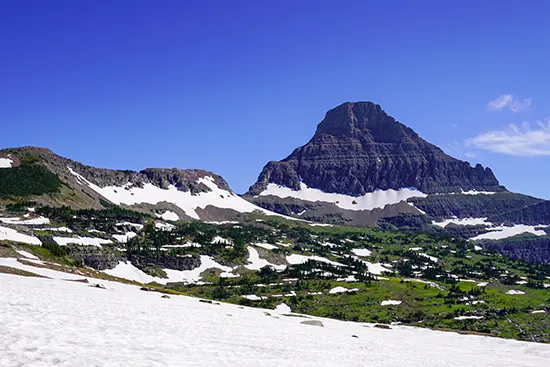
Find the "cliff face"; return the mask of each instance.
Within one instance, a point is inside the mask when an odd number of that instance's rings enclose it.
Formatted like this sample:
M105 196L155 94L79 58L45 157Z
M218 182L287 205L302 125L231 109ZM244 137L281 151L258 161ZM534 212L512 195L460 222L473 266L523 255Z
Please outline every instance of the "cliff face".
M325 192L359 196L377 190L396 189L414 187L425 193L444 193L474 190L481 191L507 191L499 183L490 169L481 166L471 167L469 163L455 159L447 155L439 148L427 142L411 129L397 121L386 113L380 106L370 102L359 102L355 103L345 103L327 112L325 117L318 126L315 135L306 145L298 148L284 160L269 162L262 171L256 183L250 188L249 195L256 195L263 191L270 182L298 190L301 182Z

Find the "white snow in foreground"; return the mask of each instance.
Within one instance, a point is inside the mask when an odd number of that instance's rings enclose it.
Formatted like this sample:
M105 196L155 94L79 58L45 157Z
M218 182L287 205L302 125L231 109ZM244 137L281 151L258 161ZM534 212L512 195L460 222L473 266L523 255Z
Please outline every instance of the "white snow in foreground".
M315 261L327 263L336 266L344 266L343 264L318 256L315 255L309 256L297 254L291 254L286 257L287 262L291 265L301 264L305 263L309 260L313 260Z
M288 219L295 219L266 210L255 205L229 191L221 189L215 184L214 179L210 176L201 177L197 182L201 183L208 187L212 191L200 193L194 196L190 191L184 192L178 190L175 186L171 185L166 190L149 183L144 185L142 188L134 187L129 183L121 187L115 186L100 187L90 182L68 166L69 171L75 176L79 184L88 186L93 190L115 204L122 204L133 205L143 203L149 203L155 205L161 202L166 202L173 203L184 211L186 215L194 219L201 219L195 209L199 208L203 209L209 205L221 208L232 209L242 213L247 213L258 211L268 215L282 216Z
M341 194L327 193L314 188L309 188L305 183L300 183L300 190L296 191L280 185L269 183L266 189L258 195L263 196L273 195L281 198L285 198L289 197L312 202L324 202L333 203L341 208L349 210L371 210L377 208L383 208L387 205L396 204L414 197L426 197L427 195L413 188L404 188L397 190L390 189L388 190L378 190L360 197L355 197Z
M13 160L9 158L0 158L0 168L12 168Z
M131 231L124 234L115 234L111 236L117 240L117 241L121 243L125 243L129 241L132 238L137 236L137 233Z
M542 236L546 235L546 231L536 228L548 227L548 225L540 225L536 226L524 225L515 225L510 227L504 226L500 226L489 228L489 232L476 236L470 239L474 241L479 240L485 239L494 240L502 239L515 236L524 233L530 233L537 236Z
M273 318L263 313L273 311L226 304L215 305L198 302L195 298L172 295L170 299L163 299L159 293L139 291L139 287L101 281L108 289L93 288L86 284L0 274L0 289L10 297L0 297L0 323L2 330L0 341L0 365L10 367L23 365L32 366L176 366L286 366L290 364L297 367L360 366L458 367L467 366L531 367L546 366L550 357L550 345L444 332L393 325L391 330L382 330L360 323L314 318L323 322L323 328L301 324L302 318L288 317ZM102 317L89 317L100 313Z
M281 271L286 269L286 265L276 265L271 263L264 259L260 258L258 251L254 247L248 246L249 257L247 258L248 264L244 266L250 270L259 270L266 266L270 266L277 270Z
M468 225L472 226L481 225L485 225L489 226L493 224L491 222L487 222L487 218L458 218L454 217L456 218L447 219L442 221L432 221L432 224L443 228L450 224L461 225L467 226Z
M178 221L180 218L177 213L176 213L172 211L166 211L162 214L157 214L157 217L161 218L168 221Z
M28 259L37 260L39 260L39 258L32 254L26 251L22 250L16 250L17 253Z
M454 317L455 320L468 320L473 319L477 320L479 319L483 319L483 316L457 316L459 317Z
M535 310L530 313L535 314L539 314L546 313L546 311L544 310Z
M93 246L100 247L104 244L111 244L112 241L100 238L92 237L83 237L79 236L73 237L58 237L54 236L53 239L56 242L61 246L66 246L70 244L82 245L87 246Z
M506 293L506 294L511 295L524 295L525 293L525 292L518 290L508 290Z
M263 248L267 250L271 250L279 248L278 247L274 245L266 243L255 243L254 246L257 246Z
M37 238L33 236L27 235L19 232L13 229L1 226L0 227L0 240L5 240L9 241L25 243L33 245L42 245L41 241Z
M370 250L366 249L353 249L352 251L355 255L359 256L366 257L370 256L372 252Z
M394 300L385 300L380 303L383 306L388 306L399 305L403 302L402 301Z
M0 222L7 223L5 224L24 225L40 225L49 224L50 220L47 218L41 216L37 218L27 219L23 219L15 217L16 218L0 218Z

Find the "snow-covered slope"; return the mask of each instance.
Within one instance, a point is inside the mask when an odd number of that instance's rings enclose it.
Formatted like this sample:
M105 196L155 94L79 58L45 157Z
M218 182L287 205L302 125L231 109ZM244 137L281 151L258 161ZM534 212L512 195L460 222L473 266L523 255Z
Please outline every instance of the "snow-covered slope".
M206 186L211 191L194 194L189 191L183 191L179 190L173 185L169 185L167 189L162 188L149 183L144 184L143 187L133 186L130 182L121 186L109 186L101 187L91 182L78 173L72 167L67 167L71 174L76 177L78 184L87 186L97 193L111 202L118 205L123 204L129 205L144 204L150 204L154 205L165 202L173 204L182 210L188 216L194 219L201 219L196 210L205 208L209 206L225 209L230 209L242 213L250 213L256 211L270 215L279 215L259 207L247 201L230 191L218 187L213 177L207 176L198 179L197 182ZM164 220L175 220L179 219L178 214L171 211L167 211L160 215Z
M2 333L0 340L0 365L5 367L26 366L288 366L461 366L537 367L547 366L550 355L549 345L431 331L426 329L392 326L392 330L382 330L363 324L315 318L323 323L323 327L301 324L306 319L284 316L278 312L223 304L219 305L202 303L193 298L174 296L164 300L159 293L140 291L138 287L102 281L107 289L95 288L83 283L0 274L0 322Z

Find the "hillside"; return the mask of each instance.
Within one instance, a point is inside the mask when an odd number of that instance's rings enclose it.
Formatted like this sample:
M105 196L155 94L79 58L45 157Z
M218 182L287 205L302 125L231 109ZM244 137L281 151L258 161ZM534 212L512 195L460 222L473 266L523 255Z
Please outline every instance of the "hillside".
M222 177L207 171L195 169L169 169L151 168L140 171L102 169L85 165L57 155L48 149L33 147L24 147L13 149L3 149L0 153L6 163L0 170L0 204L7 204L25 201L31 201L46 205L67 206L77 209L102 209L114 205L137 210L141 212L173 219L233 220L244 213L258 212L275 215L244 200L232 192L227 183Z

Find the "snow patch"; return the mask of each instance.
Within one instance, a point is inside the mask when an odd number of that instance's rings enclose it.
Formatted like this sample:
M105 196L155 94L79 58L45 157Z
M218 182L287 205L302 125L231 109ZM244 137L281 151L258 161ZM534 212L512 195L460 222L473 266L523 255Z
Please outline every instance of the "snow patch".
M39 258L32 254L26 251L22 250L16 250L17 253L28 259L37 260L39 260Z
M476 320L483 319L483 316L461 316L457 317L454 317L455 320L469 320L474 319Z
M12 218L0 218L0 222L7 223L5 224L22 225L40 225L49 224L50 220L47 218L41 216L37 218L28 219Z
M366 249L353 249L352 251L355 255L359 256L366 257L370 256L372 252L370 250Z
M254 247L248 246L249 257L247 258L248 264L244 266L250 270L259 270L266 266L270 266L277 270L281 271L286 269L286 265L277 265L269 263L267 260L260 258L258 251Z
M269 183L267 187L259 196L266 196L271 195L283 198L289 197L312 202L324 202L333 203L342 209L351 210L372 210L378 208L383 208L387 205L396 204L414 197L426 197L427 195L414 188L404 188L397 190L390 189L388 190L378 190L364 195L360 197L355 197L341 194L327 193L314 188L310 188L304 183L300 183L300 190L296 191L280 185Z
M9 241L25 243L33 245L42 245L41 241L37 238L33 236L27 235L19 232L13 229L1 226L0 227L0 240L5 240Z
M349 289L344 287L338 286L339 287L332 288L329 292L329 294L334 294L350 292L356 292L360 290L357 288Z
M0 158L0 168L12 168L13 160L9 158Z
M455 218L448 219L441 221L432 221L432 224L440 227L443 228L450 224L460 225L467 226L467 225L471 226L482 225L491 226L492 224L491 222L487 222L487 217L483 218L460 218L453 217Z
M133 238L137 236L137 233L131 231L124 234L115 234L111 236L117 240L117 241L121 243L125 243L129 241L132 237Z
M511 295L524 295L525 293L525 292L518 290L508 290L506 293L506 294Z
M394 300L385 300L380 303L383 306L388 306L399 305L403 302L402 301Z
M91 246L102 247L103 244L111 244L112 241L100 238L92 237L83 237L79 236L73 237L58 237L54 236L53 239L56 242L61 246L66 246L70 244L82 245L87 246Z
M175 212L171 211L166 211L162 214L157 214L157 217L164 219L162 220L173 221L177 221L181 218Z
M489 228L489 232L476 236L470 239L472 241L488 239L489 240L497 240L515 236L524 233L529 233L533 234L537 236L546 236L546 231L536 228L546 228L550 226L546 225L540 225L536 226L524 225L515 225L510 227L504 226L500 226Z
M309 260L310 260L327 263L336 266L346 266L342 264L334 261L332 261L327 259L316 255L309 256L297 254L291 254L286 257L287 262L291 265L301 264L305 263Z
M254 245L265 249L267 250L271 250L279 248L278 247L274 245L266 243L255 243Z

